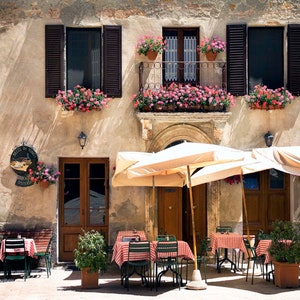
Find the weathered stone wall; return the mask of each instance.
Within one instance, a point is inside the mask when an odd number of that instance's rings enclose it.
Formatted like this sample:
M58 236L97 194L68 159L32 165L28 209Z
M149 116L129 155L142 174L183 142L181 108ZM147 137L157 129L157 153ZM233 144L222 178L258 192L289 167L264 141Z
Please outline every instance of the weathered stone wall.
M82 157L109 157L111 176L117 151L148 151L154 145L142 139L142 126L133 109L129 97L138 91L138 70L137 63L142 59L134 53L138 36L149 33L161 34L161 27L198 26L202 36L218 35L225 39L226 24L236 22L246 22L251 25L283 25L294 22L300 23L300 5L298 1L256 1L252 0L228 1L95 1L46 1L42 0L30 1L0 1L0 118L1 122L0 133L2 148L0 155L0 225L8 223L21 224L25 227L41 225L57 224L57 186L51 186L48 190L42 191L36 186L22 188L15 186L16 176L8 164L13 148L24 141L35 148L41 160L57 163L58 157L67 156ZM63 24L67 26L100 26L110 24L122 24L123 40L122 66L123 70L123 97L112 100L107 108L100 112L82 113L62 112L53 99L45 99L45 69L44 24ZM223 126L220 144L241 149L250 149L256 147L264 147L263 134L269 130L275 135L274 144L279 146L300 145L299 99L288 105L284 111L250 111L242 99L238 97L236 106L231 109L231 115ZM117 231L121 229L144 228L150 194L143 188L114 188L110 187L110 241L114 240ZM227 220L220 210L219 194L215 189L216 184L210 184L209 196L211 200L208 212L210 229L223 218ZM228 201L222 201L222 210L232 209L232 219L239 228L242 223L240 206L231 204L240 202L240 193L234 193L234 197L222 192L222 198L229 197ZM78 145L77 136L82 129L88 136L87 146L82 150ZM294 211L299 213L299 183L294 185ZM214 129L205 128L207 140L215 141Z

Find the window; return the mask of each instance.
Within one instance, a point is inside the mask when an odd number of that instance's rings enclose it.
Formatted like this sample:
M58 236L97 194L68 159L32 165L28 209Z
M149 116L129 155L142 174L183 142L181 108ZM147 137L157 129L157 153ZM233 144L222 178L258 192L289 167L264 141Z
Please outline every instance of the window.
M164 72L164 84L168 85L167 84L171 82L189 83L193 84L199 81L196 64L197 58L197 53L196 49L199 42L199 30L191 28L165 28L163 31L163 35L168 45L163 58L165 63Z
M237 96L244 95L252 89L255 84L260 83L264 84L273 89L278 87L285 86L295 95L300 95L300 60L298 59L300 54L300 25L295 24L291 24L287 26L288 37L285 41L284 31L284 27L255 27L247 28L247 24L233 24L227 26L227 69L228 91ZM285 53L287 53L287 64L286 68L284 67ZM287 49L284 48L285 42L287 43ZM287 69L287 74L283 74L285 69ZM248 66L248 71L247 73L246 62ZM248 41L248 47L246 46Z
M122 43L121 36L122 31L120 26L103 26L103 28L66 28L66 75L64 72L64 25L46 25L45 31L46 65L46 97L55 97L58 90L63 90L65 79L67 89L72 89L75 85L79 84L92 89L100 88L110 97L121 97L122 93L122 78L121 47Z
M66 32L67 42L66 47L67 71L67 89L73 89L74 86L78 84L90 88L95 89L100 87L101 78L100 74L101 62L101 55L100 51L101 47L101 28L97 29L69 28L68 27Z

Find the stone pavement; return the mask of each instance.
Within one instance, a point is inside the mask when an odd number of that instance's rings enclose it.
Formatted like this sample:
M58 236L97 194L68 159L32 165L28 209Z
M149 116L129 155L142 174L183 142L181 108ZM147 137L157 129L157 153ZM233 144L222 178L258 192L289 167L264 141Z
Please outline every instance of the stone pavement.
M206 290L192 290L182 287L180 290L172 285L172 277L165 277L161 287L160 286L157 292L141 285L140 279L136 277L130 280L130 287L128 292L120 283L119 271L118 267L113 263L108 265L108 270L104 273L99 275L99 289L83 290L81 287L80 272L63 265L54 268L50 277L48 279L44 269L33 270L30 277L25 281L20 276L21 274L14 272L12 278L6 281L3 277L3 271L0 275L0 291L1 299L26 300L26 299L35 300L50 300L62 299L67 300L88 299L131 300L143 298L144 299L185 300L202 299L219 300L237 299L254 300L266 299L277 300L277 299L292 300L299 299L300 295L300 287L297 289L281 289L275 286L272 282L268 282L261 277L255 276L253 286L250 281L246 282L244 272L239 272L235 273L231 271L229 265L225 265L222 269L221 273L217 273L215 264L208 265L207 270L208 285ZM192 273L193 265L190 265L189 269ZM201 270L202 279L204 277L202 268Z

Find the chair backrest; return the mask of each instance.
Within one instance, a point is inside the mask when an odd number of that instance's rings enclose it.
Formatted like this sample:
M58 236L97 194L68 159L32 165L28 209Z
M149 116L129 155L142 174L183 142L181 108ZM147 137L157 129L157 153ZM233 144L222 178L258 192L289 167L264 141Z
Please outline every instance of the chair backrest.
M50 235L52 236L50 238L45 252L48 253L50 253L51 249L51 245L54 237L54 235Z
M150 242L148 241L131 241L129 242L128 257L128 261L135 260L136 260L140 258L144 260L149 260L150 262Z
M159 241L175 241L177 240L175 235L157 235L156 240Z
M168 257L172 257L177 258L178 256L178 242L176 241L160 241L157 243L156 250L156 259L164 258Z
M123 236L122 238L122 242L138 241L139 241L141 240L139 235L135 235L131 236Z
M9 239L5 239L5 249L4 251L6 255L14 254L23 255L25 256L25 240L22 238L7 238Z
M200 245L199 254L197 254L201 257L206 256L208 251L209 251L210 247L210 239L206 237L206 238L203 239Z
M269 240L271 239L270 234L266 233L261 230L257 233L257 237L258 241L263 240Z
M216 232L224 233L227 232L233 232L233 230L231 226L217 226L216 228Z
M242 239L244 240L244 243L249 256L250 257L257 257L256 250L254 246L253 248L250 244L249 240L246 238Z

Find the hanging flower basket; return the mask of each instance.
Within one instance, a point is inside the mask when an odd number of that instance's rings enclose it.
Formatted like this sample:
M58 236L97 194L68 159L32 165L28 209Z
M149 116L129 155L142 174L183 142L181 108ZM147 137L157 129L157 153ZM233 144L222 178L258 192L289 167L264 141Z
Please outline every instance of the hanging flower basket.
M41 187L47 188L50 184L54 184L58 181L60 173L60 172L55 169L54 165L47 165L43 162L39 161L36 166L33 167L28 170L27 180L33 183L39 184L40 188Z
M138 54L147 56L149 60L155 60L156 57L158 53L162 53L165 49L166 45L166 41L164 40L162 36L145 35L140 37L139 36L136 48L138 50L136 50ZM156 52L156 54L152 53L150 52Z

